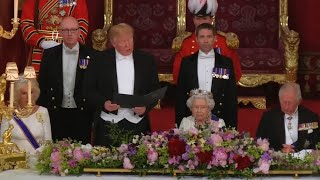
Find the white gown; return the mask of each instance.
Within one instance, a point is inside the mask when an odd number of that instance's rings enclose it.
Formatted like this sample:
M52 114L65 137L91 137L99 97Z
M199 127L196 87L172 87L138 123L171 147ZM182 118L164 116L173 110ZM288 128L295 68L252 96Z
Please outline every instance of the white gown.
M179 127L180 130L183 131L188 131L189 129L196 128L195 125L195 120L193 116L189 116L184 118L183 118ZM219 118L219 122L218 127L220 128L225 127L225 123L224 120Z
M39 109L28 117L26 118L21 118L24 123L28 128L35 138L40 146L46 141L48 140L52 140L51 127L48 111L45 107L39 106ZM13 142L18 146L20 150L24 150L29 154L34 154L36 151L29 141L28 140L19 126L12 118L10 121L3 119L1 124L0 135L1 140L0 141L2 141L2 137L5 130L9 128L9 123L13 125L14 127L12 131L12 142Z

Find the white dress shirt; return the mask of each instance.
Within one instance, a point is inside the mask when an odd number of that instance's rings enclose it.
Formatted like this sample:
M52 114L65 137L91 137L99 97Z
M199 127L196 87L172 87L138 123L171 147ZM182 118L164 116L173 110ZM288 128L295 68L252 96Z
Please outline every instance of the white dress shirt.
M62 55L63 55L62 59L63 69L63 94L62 103L61 107L66 108L77 108L77 106L74 99L74 93L76 74L77 66L78 62L79 50L79 43L77 43L72 49L68 48L64 43L63 46L63 51Z
M125 56L121 55L117 50L116 52L116 65L117 75L118 89L118 93L121 94L133 95L134 91L134 71L135 71L134 67L134 63L132 54ZM118 111L117 115L116 115L112 113L106 113L103 111L101 112L100 117L106 121L110 121L116 123L126 118L129 122L137 124L144 118L137 115L134 115L134 113L132 109L126 108L119 108Z
M203 90L211 91L212 81L212 72L214 67L215 61L215 54L213 49L207 54L206 54L200 50L199 49L198 60L198 76L199 88Z
M284 120L285 126L285 136L286 144L291 144L295 143L298 139L298 111L297 111L292 115L285 114L285 122ZM292 117L291 122L291 129L288 128L289 119L287 118Z

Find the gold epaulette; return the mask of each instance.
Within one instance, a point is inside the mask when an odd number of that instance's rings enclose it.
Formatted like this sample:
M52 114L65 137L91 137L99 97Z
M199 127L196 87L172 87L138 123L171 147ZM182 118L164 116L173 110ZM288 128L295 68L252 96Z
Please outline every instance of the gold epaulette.
M179 52L182 46L182 44L183 40L191 36L193 34L190 32L185 32L181 34L174 38L174 39L172 43L172 50L175 52Z
M226 42L227 46L231 49L235 49L239 48L239 41L238 37L235 33L231 32L226 33L221 31L217 31L217 35L218 34L226 38Z

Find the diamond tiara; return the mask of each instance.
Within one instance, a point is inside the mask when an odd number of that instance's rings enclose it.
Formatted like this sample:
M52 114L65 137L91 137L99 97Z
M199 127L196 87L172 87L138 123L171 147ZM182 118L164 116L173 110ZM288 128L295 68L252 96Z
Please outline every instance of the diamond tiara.
M195 95L208 96L209 98L213 98L213 96L212 92L205 90L198 89L195 89L191 90L189 95L191 96Z

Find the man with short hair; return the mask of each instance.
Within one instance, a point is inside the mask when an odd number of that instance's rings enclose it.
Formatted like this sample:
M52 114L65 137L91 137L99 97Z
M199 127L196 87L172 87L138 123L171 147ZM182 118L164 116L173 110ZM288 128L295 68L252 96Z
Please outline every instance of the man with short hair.
M205 23L214 24L215 16L218 6L217 0L204 0L206 1L198 0L188 0L188 6L189 10L193 15L193 22L196 29L200 24ZM212 45L213 48L215 48L216 52L231 59L233 63L235 74L236 82L239 81L242 75L240 61L237 53L235 49L230 49L227 45L226 41L226 37L216 34L214 42ZM184 39L180 51L176 54L175 59L173 65L173 78L175 83L177 83L180 71L180 67L182 62L182 58L188 56L197 52L199 48L196 39L194 31L188 38Z
M58 33L58 29L60 26L63 18L69 16L73 16L78 20L80 29L80 34L77 40L81 43L84 44L88 31L88 12L86 2L86 0L24 0L23 5L21 17L21 26L22 35L25 41L31 48L28 57L32 65L35 69L37 74L39 70L44 48L47 49L61 44L62 35Z
M180 72L184 75L179 76L177 84L176 120L177 125L179 126L182 118L189 116L191 113L186 104L188 97L188 93L193 89L199 89L209 91L213 93L213 97L216 105L212 111L212 113L225 121L226 126L229 126L237 128L237 99L235 75L234 74L233 64L230 58L223 56L215 52L212 46L214 42L216 31L213 25L207 23L203 23L196 28L196 40L199 45L199 51L189 56L183 58Z
M44 50L39 77L39 84L41 92L37 103L47 108L49 112L51 121L53 140L71 137L69 138L80 141L83 143L90 143L91 127L93 117L91 111L86 106L82 91L82 87L84 76L90 57L90 51L86 46L78 44L78 40L80 33L78 20L71 16L63 18L59 31L63 39L63 43L55 47Z
M319 142L319 130L318 126L319 120L319 116L315 113L300 105L302 98L299 84L295 83L286 83L281 87L279 91L279 95L280 107L277 107L265 112L264 112L257 130L256 137L266 138L269 139L270 145L272 147L276 150L281 150L286 153L293 152L303 149L311 148L315 148L316 143Z
M95 131L95 145L114 146L120 145L112 139L110 130L111 124L117 124L120 129L130 133L137 134L150 132L150 123L148 117L148 113L156 104L147 106L128 108L121 107L121 106L113 101L113 94L120 94L143 96L159 88L159 82L156 64L153 56L141 51L134 49L134 30L129 24L121 23L111 27L108 33L110 41L114 48L106 51L96 53L94 59L89 65L85 80L85 85L88 102L91 107L97 110L96 118L94 123Z

